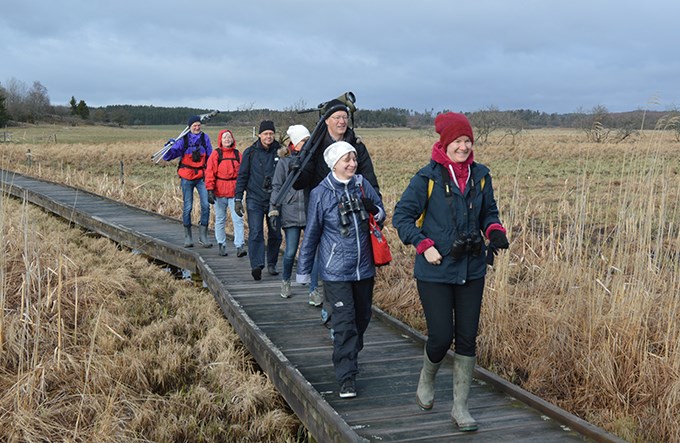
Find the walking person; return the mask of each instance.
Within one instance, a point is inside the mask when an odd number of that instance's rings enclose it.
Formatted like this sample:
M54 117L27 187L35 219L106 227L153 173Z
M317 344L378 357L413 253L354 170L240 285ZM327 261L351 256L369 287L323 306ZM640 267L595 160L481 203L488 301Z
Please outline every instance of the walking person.
M332 99L323 108L323 115L330 114L325 120L325 132L322 136L323 140L293 185L295 189L313 189L327 176L330 170L324 159L323 153L328 146L338 141L345 141L354 147L357 153L358 168L356 172L365 178L379 194L379 187L370 154L365 145L349 125L350 120L349 109L345 103L338 99Z
M244 151L237 179L235 194L235 210L237 215L242 217L244 212L243 195L246 194L246 203L249 232L248 243L248 251L251 267L251 274L254 280L261 280L262 272L266 264L269 275L278 275L276 268L282 238L280 228L271 224L267 216L272 188L272 181L278 158L277 152L281 145L274 139L275 133L275 127L273 121L265 120L259 124L258 140ZM266 222L268 234L266 247L264 239L264 226Z
M289 173L290 164L295 158L304 144L310 137L309 129L302 125L292 125L287 129L287 134L290 139L290 144L286 147L281 147L278 151L279 161L276 167L272 183L273 190L270 199L270 206L269 217L272 223L280 225L284 232L285 246L283 257L281 292L281 297L288 298L292 295L291 284L292 271L302 231L305 227L308 196L309 192L305 190L297 190L290 188L279 206L273 205L279 196L279 192ZM318 289L318 268L317 261L314 261L311 274L311 281L309 287L309 305L320 306L323 301Z
M311 158L293 185L294 189L306 189L310 190L316 187L331 171L325 160L323 153L332 144L338 141L344 141L355 147L358 165L356 173L362 175L365 181L368 181L379 195L379 186L369 151L365 145L350 126L350 110L347 105L337 98L327 102L323 108L322 115L326 115L325 124L322 142L313 154ZM331 303L322 303L321 316L324 325L329 326L333 308ZM319 292L322 302L325 297L320 287ZM333 332L331 328L331 337Z
M324 285L325 300L333 306L333 314L330 321L333 332L333 361L335 376L340 386L339 397L351 398L356 396L356 376L358 372L358 355L363 347L363 337L370 321L375 272L371 250L371 242L368 230L368 213L372 213L378 222L384 220L385 213L381 199L371 184L356 172L357 168L356 148L345 141L339 141L326 148L323 155L330 172L310 194L307 223L298 261L297 278L298 283L308 283L318 247L319 274Z
M226 129L220 131L218 135L218 146L209 157L206 170L206 187L208 191L208 201L215 206L215 237L219 250L219 255L228 256L226 241L227 241L225 228L227 208L229 209L234 231L234 245L238 258L247 255L244 245L244 223L243 218L237 215L235 209L235 194L236 182L241 161L241 156L236 146L236 142L231 130Z
M435 117L435 129L441 138L433 145L430 163L415 174L395 207L393 222L403 243L413 245L416 249L414 272L420 299L426 319L428 336L424 351L424 361L417 388L416 401L423 410L430 410L434 403L434 384L435 376L455 337L453 371L453 406L450 416L460 431L475 431L479 427L468 411L468 399L476 358L476 343L487 264L485 257L486 247L482 234L489 240L489 247L494 254L509 247L506 230L501 224L488 167L474 161L472 126L463 114L448 112Z
M209 136L201 130L201 118L197 115L192 115L188 120L189 132L177 140L167 152L161 158L166 161L170 161L176 158L180 158L177 171L180 181L183 199L183 205L182 220L185 234L184 247L193 247L192 230L192 210L194 189L198 194L200 203L199 242L202 246L208 248L212 246L208 238L208 226L210 214L210 207L208 199L208 194L205 183L205 173L207 160L213 150Z

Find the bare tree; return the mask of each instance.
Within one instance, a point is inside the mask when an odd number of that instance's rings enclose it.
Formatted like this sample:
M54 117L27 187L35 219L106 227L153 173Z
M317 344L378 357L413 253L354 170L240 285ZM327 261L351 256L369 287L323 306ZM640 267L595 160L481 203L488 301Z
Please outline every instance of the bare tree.
M469 115L471 123L475 128L475 143L486 143L490 134L501 127L502 120L502 116L499 110L496 106L492 105L485 109L475 112Z
M503 137L499 141L499 143L507 139L514 146L516 142L516 138L523 132L524 125L524 121L515 114L511 113L505 113L501 122L504 133Z
M585 133L588 141L599 143L603 143L607 141L611 132L609 113L608 109L603 105L598 105L593 107L590 114L586 115L582 129Z
M42 117L50 113L50 107L51 109L50 101L47 90L39 81L35 81L27 94L26 99L27 109L30 114L37 118Z
M286 131L289 126L299 124L304 125L311 132L316 124L319 114L316 110L310 110L305 100L301 98L295 103L292 106L284 108L284 110L275 121L275 124L277 128L278 140L282 145L286 142L287 136ZM302 112L304 111L311 111L309 112Z
M15 120L19 120L27 115L26 101L25 99L27 95L27 87L25 83L13 77L6 82L6 107L8 112L12 115Z

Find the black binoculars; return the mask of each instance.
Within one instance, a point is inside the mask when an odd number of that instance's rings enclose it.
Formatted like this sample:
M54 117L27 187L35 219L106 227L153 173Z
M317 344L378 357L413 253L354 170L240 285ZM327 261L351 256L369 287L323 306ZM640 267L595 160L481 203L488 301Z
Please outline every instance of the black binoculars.
M453 242L450 254L455 261L460 260L464 255L469 254L476 257L482 254L483 240L481 236L475 233L476 234L469 234L460 237Z
M360 221L362 223L367 221L369 217L368 213L365 208L362 201L354 195L348 196L343 194L340 199L339 204L339 214L341 229L341 234L345 237L349 235L349 227L351 222L350 218L350 214L357 213Z
M270 176L265 176L263 184L263 189L264 191L269 193L272 192L272 177Z
M201 155L200 148L196 147L198 148L195 148L191 155L192 155L192 161L195 162L199 162L201 158Z

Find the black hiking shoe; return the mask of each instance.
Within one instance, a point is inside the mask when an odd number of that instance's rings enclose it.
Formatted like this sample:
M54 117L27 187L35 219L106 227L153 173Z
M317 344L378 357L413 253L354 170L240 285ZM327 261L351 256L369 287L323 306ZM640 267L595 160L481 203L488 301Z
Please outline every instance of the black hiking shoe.
M353 378L349 378L344 380L341 385L341 388L338 395L342 398L353 398L357 396L355 385L355 382Z

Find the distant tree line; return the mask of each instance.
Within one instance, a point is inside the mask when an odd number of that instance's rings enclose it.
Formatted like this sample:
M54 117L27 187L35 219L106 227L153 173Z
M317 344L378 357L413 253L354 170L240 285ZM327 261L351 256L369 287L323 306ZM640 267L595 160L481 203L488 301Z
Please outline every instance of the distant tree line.
M102 107L89 107L84 100L78 100L73 95L68 105L51 105L47 89L37 80L30 86L11 77L4 85L0 84L0 126L5 126L13 122L30 123L64 121L74 125L82 122L123 126L150 125L183 125L190 115L209 113L212 109L180 107L158 107L151 105L110 105ZM513 138L524 130L539 128L575 128L583 130L589 139L596 142L624 140L640 129L652 129L658 126L675 131L680 141L680 109L675 109L667 112L638 110L620 113L609 112L606 107L599 105L588 111L579 109L572 113L560 114L524 109L502 111L494 106L466 113L475 128L476 138L481 142L486 141L490 134L502 131L503 135ZM255 126L263 119L272 119L280 129L291 124L304 124L312 130L319 118L317 110L306 108L303 101L283 110L257 109L246 107L231 111L223 111L207 123L214 125ZM390 107L376 110L359 109L354 115L354 126L368 128L431 128L436 115L447 110L436 111L432 109L420 111L410 109Z

